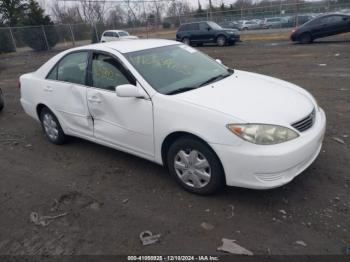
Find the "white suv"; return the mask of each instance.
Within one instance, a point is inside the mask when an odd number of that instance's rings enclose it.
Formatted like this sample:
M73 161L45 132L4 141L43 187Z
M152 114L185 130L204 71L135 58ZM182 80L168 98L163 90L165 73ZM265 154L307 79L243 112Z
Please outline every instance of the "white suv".
M125 31L119 30L108 30L103 33L101 38L101 42L105 42L116 41L125 40L138 39L138 37L136 36L129 35L129 33Z

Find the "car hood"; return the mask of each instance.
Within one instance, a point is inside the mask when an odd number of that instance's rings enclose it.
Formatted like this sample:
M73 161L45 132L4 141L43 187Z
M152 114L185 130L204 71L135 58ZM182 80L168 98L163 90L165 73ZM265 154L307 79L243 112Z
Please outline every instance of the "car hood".
M236 119L234 120L250 123L260 123L284 125L288 125L301 119L311 113L314 107L314 103L306 91L290 83L274 78L258 74L235 70L234 74L222 80L203 87L176 95L177 98L192 104L230 115Z

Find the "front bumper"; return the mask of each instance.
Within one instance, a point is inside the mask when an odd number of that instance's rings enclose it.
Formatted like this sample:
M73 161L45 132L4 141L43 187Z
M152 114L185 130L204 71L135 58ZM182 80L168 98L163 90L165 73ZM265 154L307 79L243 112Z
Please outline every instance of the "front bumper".
M308 167L316 158L320 152L325 131L326 123L326 117L324 112L321 108L316 114L315 122L312 128L300 134L298 138L287 142L275 145L257 145L247 142L242 143L242 145L236 147L218 144L210 144L221 160L225 173L227 185L256 189L268 189L281 186L289 182Z
M234 35L231 35L228 39L229 42L239 42L240 40L240 35L232 34Z
M297 34L296 33L292 33L290 36L290 40L294 42L297 41Z

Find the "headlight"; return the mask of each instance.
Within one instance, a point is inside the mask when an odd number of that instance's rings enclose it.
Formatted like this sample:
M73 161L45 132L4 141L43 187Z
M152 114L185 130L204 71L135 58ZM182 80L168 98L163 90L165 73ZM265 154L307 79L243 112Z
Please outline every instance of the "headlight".
M230 124L226 127L235 134L245 140L252 143L262 145L269 145L276 144L288 141L296 138L300 135L291 129L284 127L275 125L263 124Z
M227 33L232 34L236 33L233 31L227 31Z

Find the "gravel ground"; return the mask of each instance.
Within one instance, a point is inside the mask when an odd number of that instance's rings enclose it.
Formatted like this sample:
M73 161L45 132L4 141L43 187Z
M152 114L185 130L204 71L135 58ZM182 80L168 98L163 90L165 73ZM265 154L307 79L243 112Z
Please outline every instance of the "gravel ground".
M293 82L311 91L327 114L327 130L323 148L317 160L304 172L288 185L270 191L258 191L236 188L227 188L214 196L202 197L184 192L170 177L164 168L139 158L82 140L73 138L65 146L55 146L48 143L42 134L39 124L24 114L19 102L17 79L20 74L34 70L53 55L54 51L41 53L29 52L0 56L0 86L5 93L6 107L0 115L0 254L214 254L218 254L217 248L223 238L236 239L238 244L257 254L341 254L346 246L350 244L350 175L350 138L350 42L348 38L339 37L309 45L297 45L286 42L244 42L231 47L202 47L201 50L235 68L262 73ZM48 226L37 226L30 222L30 214L34 211L42 215L68 214L52 221ZM148 230L161 235L160 242L146 247L140 243L139 233Z

